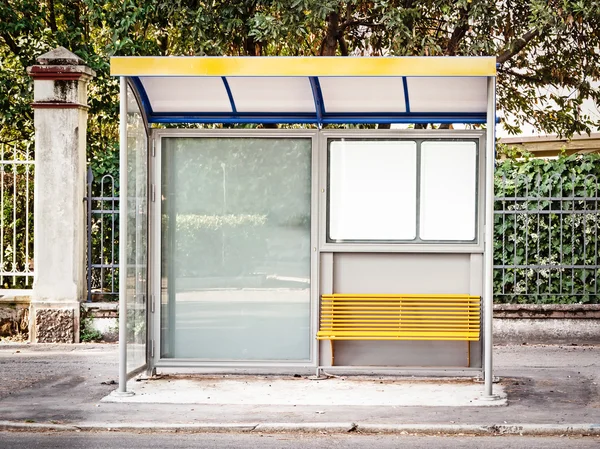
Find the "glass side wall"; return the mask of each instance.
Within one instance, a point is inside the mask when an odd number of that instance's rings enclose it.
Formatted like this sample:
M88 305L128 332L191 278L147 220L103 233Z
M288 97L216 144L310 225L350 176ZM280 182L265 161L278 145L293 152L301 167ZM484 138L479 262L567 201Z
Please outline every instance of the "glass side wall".
M121 195L122 201L127 200L127 236L127 266L123 274L127 279L127 372L129 373L146 365L146 336L147 258L148 206L147 202L148 168L148 140L142 115L133 92L128 85L127 90L127 160L128 182L126 189L126 195Z
M310 355L310 257L311 138L253 138L163 137L161 146L161 358L189 358L216 361L307 361Z

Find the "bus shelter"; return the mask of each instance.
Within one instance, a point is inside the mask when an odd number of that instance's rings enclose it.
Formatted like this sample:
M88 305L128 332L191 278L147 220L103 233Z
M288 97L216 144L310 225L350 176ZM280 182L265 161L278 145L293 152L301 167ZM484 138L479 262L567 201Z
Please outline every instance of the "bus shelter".
M142 370L181 369L289 371L310 370L458 369L483 372L485 397L492 398L492 309L493 193L496 62L494 57L113 57L110 74L120 77L120 343L120 392L125 394L127 378ZM425 123L481 125L454 129L418 129ZM377 129L374 124L392 124L391 129ZM220 124L200 128L189 124ZM446 329L451 321L459 328Z

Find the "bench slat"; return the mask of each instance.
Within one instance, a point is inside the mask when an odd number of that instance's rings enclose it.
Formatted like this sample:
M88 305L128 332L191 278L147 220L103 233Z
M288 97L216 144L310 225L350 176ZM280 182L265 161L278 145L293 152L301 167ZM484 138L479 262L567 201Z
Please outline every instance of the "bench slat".
M440 331L445 332L469 332L478 331L478 327L450 327L446 326L438 327L425 327L427 326L409 328L387 327L373 326L372 324L367 326L355 327L350 326L346 327L324 328L319 330L320 333L351 332L364 332L368 331L373 332L384 332L407 333Z
M427 310L429 309L410 311L400 310L394 311L360 310L349 310L336 311L322 311L322 316L332 318L340 318L356 316L361 316L377 318L395 317L396 318L413 318L435 316L447 319L456 319L456 317L464 316L467 318L476 317L476 318L480 316L480 311L467 309L463 310L451 310L447 311L443 310Z
M379 315L408 314L440 313L445 314L470 313L479 313L479 309L459 309L455 308L443 309L439 308L431 309L433 308L413 309L364 309L360 308L356 309L349 308L339 309L322 309L322 313L335 315L354 312L365 313L375 313Z
M370 300L366 298L342 298L322 299L322 303L345 304L343 303L356 304L368 304L366 305L379 304L400 303L407 305L418 305L419 303L430 304L436 303L444 305L453 304L460 306L471 304L479 304L479 300L474 299L462 300L445 300L437 298L429 300L420 297L418 300L408 300L401 298L374 298Z
M420 294L337 294L322 295L321 306L320 328L316 339L325 340L451 340L476 341L480 339L481 300L478 296L455 294L438 294L434 295Z
M415 341L479 341L479 335L470 337L465 337L461 336L457 337L451 336L443 336L427 337L410 335L408 336L335 336L317 337L318 340L326 340L369 341L396 340Z
M458 336L472 336L477 334L477 331L473 331L469 332L465 331L427 331L423 330L415 331L406 331L392 330L388 331L380 330L371 330L370 329L357 331L347 330L319 331L318 335L339 336L363 336L368 335L373 337L380 336L427 336L432 337L441 335Z
M356 294L335 293L331 294L323 294L321 298L410 298L425 298L427 299L432 298L455 299L466 298L475 299L480 298L479 296L460 294L379 294L370 294L372 293L364 294Z
M385 320L391 319L397 322L420 322L427 319L430 319L443 322L451 322L463 320L468 321L475 321L479 319L479 315L471 314L454 314L450 315L446 314L442 315L432 314L418 314L398 316L390 315L379 315L343 314L345 315L323 316L322 315L321 322L331 321L335 322L342 320L352 319L357 320L370 319L385 322Z

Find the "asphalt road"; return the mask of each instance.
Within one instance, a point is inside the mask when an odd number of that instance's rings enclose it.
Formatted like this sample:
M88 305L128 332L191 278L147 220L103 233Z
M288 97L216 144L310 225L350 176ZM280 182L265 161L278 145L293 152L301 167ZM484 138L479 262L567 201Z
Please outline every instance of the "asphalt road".
M345 435L285 434L167 434L102 433L8 433L0 432L0 448L5 449L69 449L74 448L97 449L131 449L152 448L211 449L222 448L301 449L308 448L331 449L370 449L374 448L381 449L408 447L414 449L457 448L505 449L520 448L536 449L541 448L600 448L600 438L534 437L507 436L489 437L447 436L438 437L401 435L363 435L357 434Z

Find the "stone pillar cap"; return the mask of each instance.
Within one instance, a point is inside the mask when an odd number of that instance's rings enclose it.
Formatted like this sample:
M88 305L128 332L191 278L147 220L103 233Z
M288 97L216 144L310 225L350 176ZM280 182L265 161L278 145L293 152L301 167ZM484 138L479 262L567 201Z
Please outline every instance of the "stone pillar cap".
M36 60L41 65L87 65L83 59L61 46L60 46L46 53L39 56Z
M37 58L38 64L27 68L27 72L33 79L60 80L74 80L81 79L88 80L95 77L96 73L91 68L87 66L84 60L68 50L61 46L42 55Z

